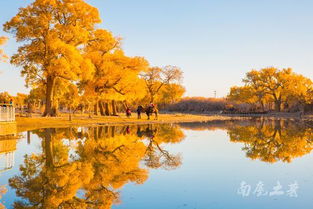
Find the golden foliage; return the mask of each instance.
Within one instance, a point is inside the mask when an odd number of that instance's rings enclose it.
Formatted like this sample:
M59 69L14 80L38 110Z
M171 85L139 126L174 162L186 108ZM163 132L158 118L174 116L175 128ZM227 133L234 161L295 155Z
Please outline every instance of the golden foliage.
M162 144L169 143L176 143L182 140L184 136L178 127L171 125L160 128L149 125L144 127L113 127L104 126L88 128L43 129L33 132L42 138L42 153L29 155L25 156L24 165L21 166L21 175L11 178L9 182L11 187L15 188L17 196L21 197L26 201L18 201L14 203L14 208L56 208L109 209L112 205L120 202L120 198L119 190L126 184L130 182L141 184L145 182L148 177L148 172L147 168L141 168L143 160L147 166L154 168L162 167L167 168L175 168L180 165L180 158L171 154L162 148ZM147 139L150 143L144 143Z
M228 128L228 133L232 142L244 143L244 147L243 149L246 153L247 157L254 159L259 159L263 161L273 163L277 161L291 162L294 158L302 156L311 152L313 148L313 143L312 139L313 135L312 128L307 127L303 124L291 123L287 121L262 121L257 122L257 124L250 124L245 126L239 125L232 125L232 127Z
M179 84L183 78L183 74L180 68L176 66L171 66L169 65L162 68L158 67L152 67L148 68L145 72L141 74L141 78L145 81L148 95L149 95L150 103L154 102L155 98L159 93L162 88L166 85L175 84Z
M137 101L147 97L147 93L153 99L159 92L163 86L168 85L161 93L160 98L162 102L172 102L177 100L182 96L184 89L179 83L182 77L182 71L176 66L167 66L162 68L156 77L149 78L149 71L160 68L150 68L147 60L142 57L132 57L126 56L121 48L120 38L114 37L110 31L95 28L96 24L101 22L98 10L83 0L37 0L22 9L10 20L4 24L4 31L11 33L21 45L11 59L11 63L22 68L21 72L26 81L26 85L36 90L30 97L30 101L38 101L38 96L41 96L41 101L45 101L45 107L44 116L57 116L59 106L86 106L89 110L92 105L100 108L112 101L112 106L116 106L114 101L123 101L126 105L126 100L130 102ZM114 107L113 115L116 115L116 107ZM4 38L0 39L0 46ZM148 84L146 90L144 84ZM102 116L104 111L100 109Z
M249 103L256 103L262 106L263 111L265 108L265 104L273 102L275 105L275 111L281 111L283 104L288 104L290 107L293 103L297 104L301 104L306 102L310 102L311 94L313 87L313 83L310 79L298 74L294 73L291 68L283 69L279 69L272 67L268 68L264 68L258 71L256 70L252 70L246 74L246 76L243 80L245 86L241 87L232 87L228 96L229 99L235 101Z
M94 29L94 25L100 22L99 14L97 9L89 5L84 0L53 0L49 1L45 0L37 0L28 6L19 10L18 14L9 21L4 24L4 30L15 35L17 41L25 44L20 46L17 53L11 58L11 63L23 67L22 75L26 76L26 81L29 86L39 82L45 83L46 89L46 110L45 115L54 115L53 110L53 93L55 86L56 79L61 78L66 80L75 81L79 80L92 74L93 70L93 66L89 60L84 58L81 52L81 48L88 42L91 33Z
M8 57L4 52L4 50L0 48L0 63L1 61L5 61L9 58ZM7 41L9 39L6 37L0 36L0 46L4 45Z

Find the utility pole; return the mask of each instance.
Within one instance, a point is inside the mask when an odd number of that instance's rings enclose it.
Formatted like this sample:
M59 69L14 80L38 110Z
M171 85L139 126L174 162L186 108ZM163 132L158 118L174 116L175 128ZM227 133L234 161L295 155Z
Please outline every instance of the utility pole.
M218 91L214 90L214 98L218 97L217 96L217 92Z

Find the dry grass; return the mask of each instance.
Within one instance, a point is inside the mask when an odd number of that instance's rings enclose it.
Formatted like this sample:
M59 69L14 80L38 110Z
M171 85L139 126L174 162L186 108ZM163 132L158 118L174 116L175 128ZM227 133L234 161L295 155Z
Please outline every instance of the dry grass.
M256 116L250 115L227 115L223 116L217 115L211 115L181 114L161 114L158 120L154 120L154 115L151 120L147 120L145 114L142 119L138 120L134 114L130 119L125 116L107 116L103 117L99 116L94 116L90 118L86 115L79 115L73 116L70 122L68 115L63 115L55 118L35 116L31 117L16 117L17 131L19 132L38 129L43 128L55 128L59 127L80 126L108 125L123 125L146 124L171 123L196 122L221 121L238 120L244 120L255 117L260 117L260 115ZM299 119L295 114L269 114L265 115L261 115L265 118L284 119L288 118L292 118ZM313 121L312 115L301 118L304 120L309 121Z

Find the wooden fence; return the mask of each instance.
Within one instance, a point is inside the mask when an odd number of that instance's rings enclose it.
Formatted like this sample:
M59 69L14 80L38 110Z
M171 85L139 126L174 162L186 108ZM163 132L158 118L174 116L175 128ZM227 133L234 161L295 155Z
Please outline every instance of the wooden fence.
M0 122L11 122L15 121L15 109L13 105L7 104L0 104Z

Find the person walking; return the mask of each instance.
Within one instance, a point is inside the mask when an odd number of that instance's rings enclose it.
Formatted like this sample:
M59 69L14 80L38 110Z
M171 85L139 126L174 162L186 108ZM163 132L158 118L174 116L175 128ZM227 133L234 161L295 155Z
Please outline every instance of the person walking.
M129 119L131 116L131 111L129 107L127 107L126 111L126 115Z
M138 117L136 118L141 119L141 113L142 113L144 109L143 106L139 105L137 108L137 115Z

